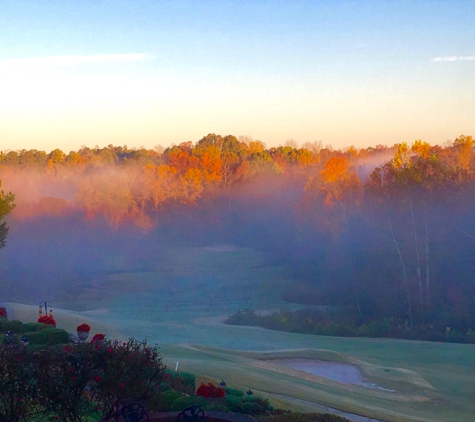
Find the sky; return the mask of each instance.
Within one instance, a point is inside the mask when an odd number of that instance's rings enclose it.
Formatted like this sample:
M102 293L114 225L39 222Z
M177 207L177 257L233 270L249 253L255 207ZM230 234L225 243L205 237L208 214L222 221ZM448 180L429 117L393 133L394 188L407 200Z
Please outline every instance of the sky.
M0 0L0 150L38 149L48 151L59 148L66 152L88 146L126 145L130 147L168 146L188 141L196 142L208 133L246 135L263 142L269 147L280 145L293 138L299 145L316 140L339 149L353 145L359 148L421 139L432 144L444 144L462 134L475 136L475 1L338 1L280 1L246 0L234 1L84 0L80 2L64 0Z

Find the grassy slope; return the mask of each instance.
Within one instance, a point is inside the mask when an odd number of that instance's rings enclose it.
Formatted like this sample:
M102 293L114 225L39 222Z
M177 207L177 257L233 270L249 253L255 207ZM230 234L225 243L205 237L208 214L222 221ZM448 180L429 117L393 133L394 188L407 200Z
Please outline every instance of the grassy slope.
M244 353L228 350L218 350L204 347L168 346L162 350L171 366L178 358L182 370L192 370L200 374L213 378L217 381L223 377L231 387L251 388L255 391L288 396L360 414L391 421L467 421L472 419L475 409L472 399L475 377L473 373L473 360L469 354L474 350L460 350L449 356L459 359L456 370L447 365L447 370L441 370L448 358L440 348L443 344L430 343L431 347L425 347L416 351L407 352L407 342L392 341L379 350L377 359L383 367L412 369L429 383L433 385L434 389L415 384L413 373L408 373L406 379L393 380L376 377L369 378L385 387L394 388L398 393L382 392L361 387L339 386L335 383L306 376L298 371L276 372L275 368L262 365L269 357L269 353ZM359 339L353 350L359 349L358 358L364 361L365 355L375 363L373 347L366 351L366 344L371 346L372 340ZM319 352L286 352L285 356L316 357ZM323 344L331 345L337 351L338 339L319 338ZM400 365L391 356L398 350ZM435 370L430 362L442 359ZM339 355L344 360L352 360L351 356Z
M157 257L156 270L146 272L126 272L95 278L83 286L70 286L71 295L63 304L64 308L77 310L72 312L56 312L55 316L60 327L73 331L78 322L90 322L94 332L103 331L109 338L131 336L159 343L167 364L174 368L176 360L181 360L180 368L217 381L224 377L230 386L253 389L273 397L282 395L392 421L416 420L445 421L469 421L475 413L475 346L383 339L341 338L305 335L272 331L249 327L227 326L211 323L216 316L231 313L245 306L261 309L275 309L284 305L278 297L281 286L293 281L288 276L285 268L267 264L263 257L248 249L222 251L204 248L183 248L169 251L167 256ZM178 345L182 343L195 344L226 349L269 352L285 349L323 349L338 352L334 359L364 361L358 364L374 375L382 372L378 367L408 370L418 374L412 378L426 380L434 389L401 380L376 378L379 385L397 390L401 395L425 397L431 401L394 400L363 388L353 389L318 380L306 378L301 374L276 372L274 368L262 364L266 355L247 355L230 350L192 349ZM36 306L29 310L12 304L20 319L31 320L36 317ZM309 404L293 401L289 406L309 410ZM126 257L116 257L126 267ZM364 363L372 365L376 372L372 373ZM303 353L289 352L289 356Z

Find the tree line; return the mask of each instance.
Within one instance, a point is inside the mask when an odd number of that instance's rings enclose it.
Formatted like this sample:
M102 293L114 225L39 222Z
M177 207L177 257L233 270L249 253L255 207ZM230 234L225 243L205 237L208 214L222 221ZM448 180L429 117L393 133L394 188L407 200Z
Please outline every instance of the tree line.
M295 282L284 294L286 300L312 304L324 304L345 308L361 323L391 317L396 325L466 331L475 329L473 267L475 252L475 169L474 138L462 135L443 147L418 140L389 147L332 149L317 142L298 147L294 144L271 148L249 138L209 134L195 143L187 142L162 150L130 149L126 147L84 148L67 154L57 149L49 153L33 150L2 152L0 156L0 176L6 188L15 192L17 207L12 213L15 224L45 218L60 220L72 217L109 228L111 234L135 227L150 237L166 228L186 237L194 233L203 241L220 239L265 251L274 261L287 266Z

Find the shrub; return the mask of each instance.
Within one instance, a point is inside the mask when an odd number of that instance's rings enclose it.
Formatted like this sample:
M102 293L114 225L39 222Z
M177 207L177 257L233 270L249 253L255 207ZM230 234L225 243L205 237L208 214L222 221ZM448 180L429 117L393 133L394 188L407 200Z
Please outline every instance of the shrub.
M86 394L94 374L94 349L80 345L61 347L45 347L35 350L35 367L34 376L38 381L38 394L37 401L43 409L43 415L46 420L58 420L72 422L79 422L84 420L84 416L94 411L94 404L90 401L90 396ZM46 335L43 330L37 334Z
M11 321L4 321L3 324L3 331L10 331L13 333L22 333L23 331L23 324L21 321L17 320L13 320Z
M68 343L69 341L69 335L67 331L63 329L52 328L48 328L41 331L43 333L47 336L48 340L49 343L53 345L64 344Z
M168 376L167 380L167 384L174 390L182 392L188 394L195 394L195 386L196 378L193 374L185 372L178 372L165 370L165 371Z
M231 396L242 397L244 396L244 392L241 391L236 389L231 388L227 388L226 390L225 388L226 396Z
M163 392L169 391L172 390L169 384L168 383L162 382L159 387L160 391Z
M156 347L149 347L146 342L139 342L131 338L127 343L119 344L108 342L88 344L94 351L92 358L94 365L94 378L95 382L90 385L90 395L100 410L99 414L103 421L112 418L122 406L124 402L133 401L146 403L150 411L158 408L161 394L159 387L164 378L164 365Z
M264 414L273 409L268 400L264 399L255 396L247 397L249 396L243 397L230 396L226 397L225 406L232 412L251 415Z
M243 309L238 311L236 314L229 316L225 323L225 324L236 325L249 325L254 326L259 324L260 317L256 314L254 310L250 309Z
M206 409L208 411L220 412L224 412L228 413L231 411L223 404L217 404L211 403L213 404L208 404L203 408Z
M49 338L67 338L68 334L63 330L52 328L26 333L31 343L37 345L27 348L15 344L8 347L0 347L0 421L16 422L20 420L31 420L31 416L34 411L38 419L46 421L81 422L89 419L91 415L101 420L110 420L124 404L130 401L137 401L147 406L152 411L158 409L161 391L159 386L164 377L164 367L156 348L148 346L145 342L141 343L131 339L128 343L118 344L105 341L99 344L83 343L75 345L57 346L40 346ZM162 394L173 393L181 397L182 393L170 392ZM169 407L177 397L175 396Z
M48 340L48 338L44 331L36 331L32 332L28 332L24 334L27 336L28 340L31 345L43 345L47 344Z
M176 391L170 390L161 394L161 396L159 402L159 410L163 412L171 411L172 403L173 405L174 401L181 397L183 397L183 393Z
M99 344L84 343L62 347L44 347L34 349L35 369L30 378L38 380L38 395L36 402L44 409L43 414L45 420L59 420L71 422L85 421L88 415L94 414L101 420L109 420L115 416L125 402L135 401L145 404L150 411L158 408L160 393L159 385L163 378L164 368L156 349L134 340L128 342L121 344L106 342ZM45 330L33 334L46 335Z
M31 415L36 412L36 400L33 399L36 388L35 382L31 379L32 371L32 362L31 357L23 346L19 345L12 345L8 347L0 347L0 364L2 369L0 379L0 421L16 422L22 420L28 420Z
M369 325L363 324L357 329L356 335L359 337L370 337L370 330L368 326Z
M47 328L51 328L51 325L42 323L35 322L31 322L29 323L25 323L23 326L23 333L29 333L37 331L40 331Z
M206 405L206 399L205 401L202 397L196 396L186 396L182 395L181 397L176 398L172 404L171 409L171 411L181 411L190 406L194 404L198 405L199 407L204 408Z

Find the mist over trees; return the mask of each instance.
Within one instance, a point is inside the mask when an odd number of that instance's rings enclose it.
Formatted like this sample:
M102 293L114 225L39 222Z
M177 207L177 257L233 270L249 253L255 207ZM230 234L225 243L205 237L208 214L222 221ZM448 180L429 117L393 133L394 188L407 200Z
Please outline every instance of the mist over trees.
M30 295L42 289L72 284L93 273L157 268L157 256L166 256L167 245L204 245L223 242L258 249L267 255L269 264L284 265L295 281L285 294L285 300L316 305L330 305L347 309L360 321L387 318L406 327L433 325L464 330L475 329L475 285L474 280L475 234L475 169L474 138L461 135L449 147L432 146L423 141L377 148L334 150L316 142L300 148L293 141L282 147L266 148L263 143L247 138L210 134L195 143L187 142L160 151L113 146L92 149L85 147L67 154L58 149L48 153L38 150L1 152L0 157L0 176L5 188L15 193L17 206L11 214L9 244L0 257L3 286L15 296L15 286L27 286ZM128 256L129 261L117 260L116 256Z

